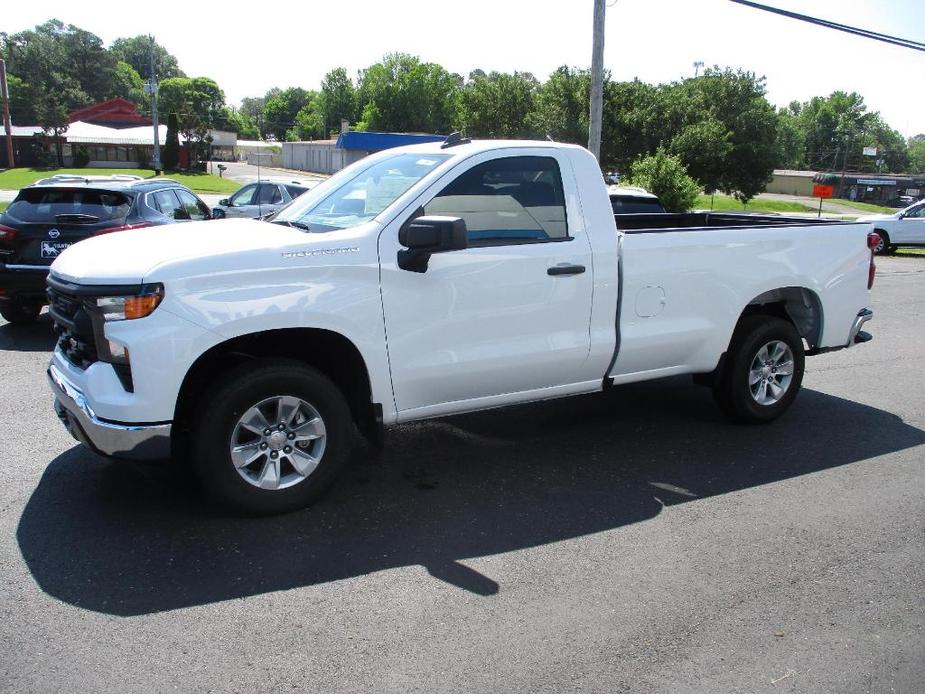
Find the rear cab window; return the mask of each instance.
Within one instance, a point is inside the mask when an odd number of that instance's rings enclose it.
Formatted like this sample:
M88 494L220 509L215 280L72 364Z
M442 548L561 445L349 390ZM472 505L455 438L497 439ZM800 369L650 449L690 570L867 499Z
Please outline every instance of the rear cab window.
M619 195L611 195L610 198L612 207L614 214L662 213L665 211L658 198L654 198Z
M22 190L6 211L6 215L23 222L45 223L63 221L94 223L98 221L110 221L126 218L132 203L130 196L120 192L85 189L63 188L27 188Z

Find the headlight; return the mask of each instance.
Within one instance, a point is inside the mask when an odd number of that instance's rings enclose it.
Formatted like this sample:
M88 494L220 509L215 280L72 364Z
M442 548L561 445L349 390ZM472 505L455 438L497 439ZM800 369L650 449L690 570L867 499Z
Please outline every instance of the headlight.
M143 286L141 293L127 296L120 296L100 297L96 298L97 313L106 321L132 320L146 317L152 313L163 299L164 293L163 286L159 284L152 284Z

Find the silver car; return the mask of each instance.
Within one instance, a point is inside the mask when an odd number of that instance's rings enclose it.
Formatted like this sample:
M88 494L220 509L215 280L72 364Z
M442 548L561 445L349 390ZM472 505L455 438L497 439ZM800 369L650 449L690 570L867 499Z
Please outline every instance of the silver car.
M264 216L275 212L312 187L316 183L296 180L262 180L258 182L246 184L229 198L220 200L218 205L213 208L212 214L214 219L229 218L255 218Z

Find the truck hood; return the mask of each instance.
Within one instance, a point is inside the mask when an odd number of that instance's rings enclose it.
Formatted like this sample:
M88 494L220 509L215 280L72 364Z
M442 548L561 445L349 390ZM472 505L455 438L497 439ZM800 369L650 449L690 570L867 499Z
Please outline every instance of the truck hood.
M289 227L248 219L229 219L212 221L179 223L113 233L81 241L62 252L50 267L53 272L63 279L83 284L139 284L159 266L186 260L268 250L295 245L302 247L320 242L324 236L306 233Z

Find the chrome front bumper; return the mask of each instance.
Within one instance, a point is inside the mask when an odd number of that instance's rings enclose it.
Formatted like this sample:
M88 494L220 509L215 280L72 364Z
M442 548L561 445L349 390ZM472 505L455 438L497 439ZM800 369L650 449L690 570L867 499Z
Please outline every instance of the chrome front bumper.
M82 392L65 378L63 374L53 364L48 367L47 374L50 386L56 397L54 407L59 418L74 438L98 453L110 457L149 461L169 458L171 423L125 424L98 419Z

